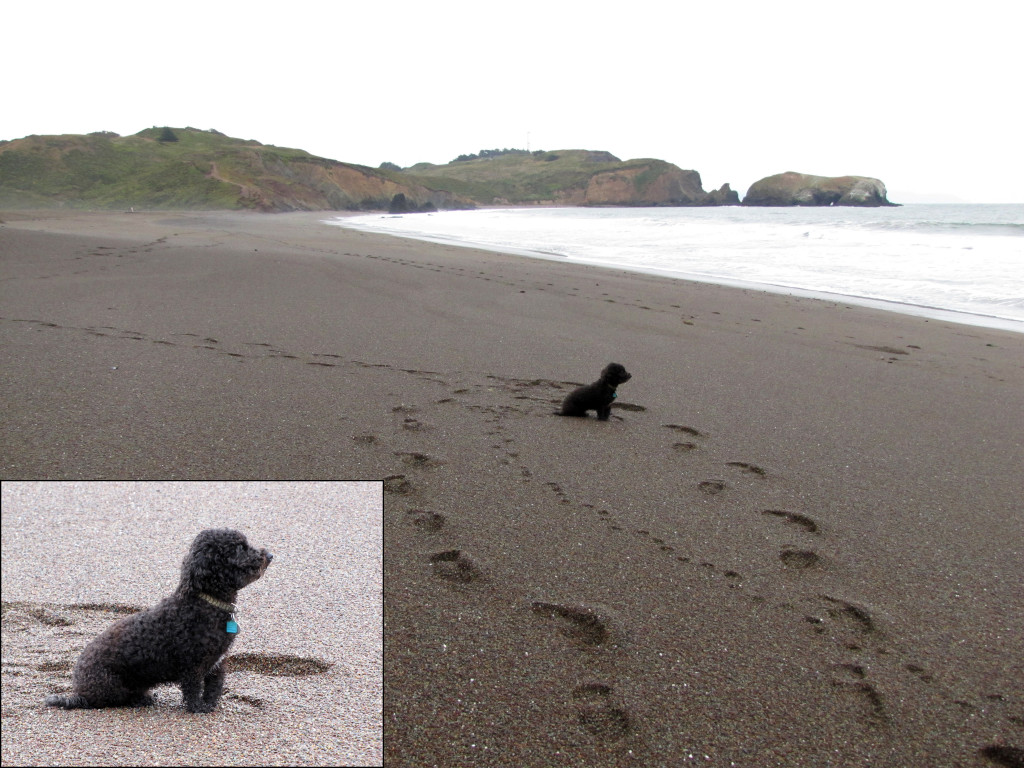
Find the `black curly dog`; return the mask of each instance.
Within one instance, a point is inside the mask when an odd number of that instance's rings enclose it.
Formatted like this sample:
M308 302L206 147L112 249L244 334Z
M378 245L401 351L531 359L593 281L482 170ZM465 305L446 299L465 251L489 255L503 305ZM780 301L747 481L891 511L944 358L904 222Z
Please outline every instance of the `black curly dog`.
M152 704L148 690L160 683L180 683L185 709L199 714L213 711L221 695L226 671L221 662L239 631L233 616L237 591L261 577L273 558L269 552L249 546L243 534L231 529L208 529L197 535L182 565L181 580L176 592L152 608L116 622L84 648L73 669L71 696L54 695L46 697L45 704L70 709Z
M585 417L588 410L595 410L599 420L607 420L610 415L612 402L617 396L616 390L617 386L629 380L631 376L621 364L611 362L602 372L597 382L576 389L567 396L558 415L578 417Z

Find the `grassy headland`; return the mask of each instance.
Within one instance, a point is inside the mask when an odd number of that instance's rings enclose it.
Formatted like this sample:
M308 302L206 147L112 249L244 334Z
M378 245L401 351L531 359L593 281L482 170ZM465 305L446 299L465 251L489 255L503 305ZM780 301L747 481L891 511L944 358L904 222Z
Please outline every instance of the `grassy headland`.
M61 206L77 208L179 208L285 210L348 210L386 208L395 194L402 193L419 206L429 203L439 207L464 207L470 203L417 185L394 181L375 169L314 156L303 150L264 145L257 141L232 138L213 130L150 128L128 137L106 132L83 135L35 136L0 143L0 207L16 208Z
M387 210L398 194L404 195L403 210L473 207L477 205L553 203L567 205L704 205L728 202L703 191L699 174L657 159L620 160L608 152L583 150L538 151L494 150L461 157L445 165L421 163L405 169L386 163L376 169L315 156L303 150L278 147L228 136L213 130L151 128L127 137L103 131L86 135L32 136L0 143L0 208L62 207L111 209L154 208L255 209L269 211L312 210Z

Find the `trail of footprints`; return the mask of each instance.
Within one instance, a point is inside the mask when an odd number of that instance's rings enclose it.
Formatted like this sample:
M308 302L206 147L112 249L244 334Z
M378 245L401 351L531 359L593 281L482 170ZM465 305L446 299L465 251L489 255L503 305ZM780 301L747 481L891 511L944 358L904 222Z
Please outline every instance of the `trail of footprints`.
M615 650L617 645L611 611L589 605L533 600L528 602L532 614L547 622L571 643L587 648ZM627 736L634 726L627 710L616 698L614 680L583 682L572 691L571 698L581 730L600 740L617 741ZM448 547L426 556L426 563L436 578L460 589L488 583L488 568L465 549ZM880 725L886 722L885 706L861 665L852 660L836 666L836 684L850 691L864 708L866 721ZM489 389L512 394L514 399L543 405L542 414L561 400L562 392L578 384L538 379L529 380L489 377ZM713 563L676 552L674 544L641 528L632 533L681 565L697 568L710 579L720 579L728 589L742 590L743 576L734 570L719 572ZM826 618L817 619L812 629L824 635L826 619L855 633L875 631L868 610L832 597L822 596L819 601ZM436 465L438 461L423 453L397 451L393 454L406 465L404 472L384 477L384 492L397 497L415 495L414 481L407 473ZM820 526L812 517L798 512L770 509L758 511L766 522L812 539L820 535ZM801 572L819 567L822 561L809 543L784 546L779 552L780 569ZM444 538L445 514L418 506L408 508L405 513L408 523L437 542ZM532 414L538 409L466 403L467 410L482 414L493 438L501 435L501 420L511 413ZM663 427L686 438L686 442L673 443L669 450L684 453L701 449L698 443L708 436L694 427L666 423ZM403 403L391 409L402 420L401 429L422 429L417 408ZM728 461L722 467L756 478L767 478L768 470L747 461ZM728 480L714 478L696 482L694 491L713 496L729 491ZM612 512L584 502L580 504L607 522L610 531L625 531ZM562 506L576 503L556 480L543 483ZM508 451L504 464L517 456L504 441L491 446ZM375 436L359 435L355 441L368 445L378 444ZM452 395L468 395L475 387L457 387ZM533 479L533 471L521 466L525 482ZM755 602L765 601L755 594L748 598ZM440 404L453 402L453 398L441 398ZM858 668L863 674L850 672Z
M877 640L880 632L869 608L827 595L820 595L813 610L804 619L813 632L833 638L847 658L834 664L833 685L851 695L862 707L864 721L874 727L885 727L891 720L883 697L870 680L869 667L860 660L864 638ZM291 351L263 341L229 345L213 337L187 332L175 334L169 339L153 337L139 331L111 326L66 326L42 320L0 317L0 321L25 324L39 331L70 331L96 337L190 348L240 361L278 359L326 368L350 365L388 369L447 385L439 372L404 368L345 359L335 353ZM455 388L437 404L458 403L469 411L483 414L490 436L501 438L503 419L511 415L549 415L578 382L489 376L486 383ZM633 727L627 710L616 701L614 685L601 681L583 683L570 694L582 730L598 739L616 741L626 737ZM807 514L775 509L759 510L765 521L789 530L802 543L785 545L777 552L781 569L796 574L810 573L825 566L824 559L814 550L813 541L822 534L818 523ZM529 606L536 616L553 624L568 640L589 647L606 647L610 633L607 616L592 607L535 601ZM435 577L462 588L486 580L487 568L464 550L448 548L436 552L427 559ZM729 589L742 591L743 577L729 569L720 574L713 563L676 552L675 545L640 528L632 533L681 565L698 568L714 581L718 576ZM415 492L413 483L405 472L428 469L441 463L423 452L399 451L393 454L406 471L383 478L385 493L404 497ZM668 449L681 456L699 450L708 436L696 428L677 424L663 424L675 437ZM407 511L409 522L424 534L442 534L447 519L439 512L416 508ZM392 409L404 432L430 431L413 406L399 404ZM724 476L697 480L694 491L712 498L729 492L730 481ZM764 479L769 473L758 465L743 461L727 461L722 468ZM460 402L459 396L487 394L510 393L514 403ZM506 454L500 463L513 464L519 455L507 437L492 446ZM607 522L610 531L623 532L611 511L580 503ZM556 481L545 483L561 505L575 503ZM923 683L931 682L926 669L910 662L904 668ZM357 445L378 446L380 438L369 433L352 438ZM643 413L643 406L616 402L615 409ZM531 482L535 473L527 466L519 467L524 482ZM748 598L760 603L765 599L753 595Z
M746 593L743 575L678 549L675 543L641 528L630 532L613 511L573 499L556 480L542 482L560 506L577 504L597 516L612 532L634 536L640 545L652 547L652 556L670 557L680 567L694 568L709 582L755 604L767 604L787 612L832 649L831 684L868 730L883 730L894 725L894 716L874 678L872 660L882 661L897 651L870 607L824 591L814 591L813 573L828 567L825 558L817 552L817 544L825 534L819 521L807 513L776 508L752 510L776 536L790 540L777 551L780 572L800 580L806 588L796 605L784 602L773 603L759 594ZM615 654L623 636L613 612L605 607L516 597L516 604L550 626L572 646ZM616 680L605 672L580 681L567 695L567 704L572 707L581 731L600 741L615 743L627 738L638 726L616 694ZM458 402L457 397L486 389L513 394L514 399L528 403L525 407L460 402L468 411L482 414L492 436L500 439L502 420L510 415L547 415L549 405L560 402L563 391L577 385L571 382L490 378L489 386L474 385L453 389L452 396L434 401L442 405ZM489 567L466 549L442 545L424 559L435 578L457 589L500 589L500 584L488 577ZM384 478L384 491L394 497L415 498L415 473L444 463L424 453L397 451L392 455L404 465L401 472ZM729 495L729 472L748 476L755 482L771 477L767 469L744 460L723 463L723 477L695 481L694 494ZM446 537L446 515L423 506L409 506L405 513L408 523L431 541L441 544ZM666 423L662 426L678 438L667 449L682 455L699 450L709 436L694 427ZM900 668L920 684L932 684L932 678L924 666L908 660ZM507 453L500 463L514 464L517 454L511 440L503 439L492 446ZM393 409L399 418L419 421L418 408L402 404ZM532 468L519 466L523 482L536 482ZM376 436L362 435L355 438L360 444L378 445Z
M64 331L119 341L136 341L160 346L199 350L199 354L209 354L243 363L257 361L289 361L314 367L343 369L347 366L393 370L429 381L445 383L439 372L399 367L384 363L371 363L347 358L338 354L326 352L312 352L286 349L268 342L226 342L212 336L191 332L170 333L170 338L158 338L139 331L111 326L67 326L43 320L0 317L0 321L21 324L38 331ZM421 427L415 418L406 418L406 429L414 430ZM363 436L372 442L374 436Z
M608 610L594 606L532 599L528 605L533 614L548 623L571 643L587 648L613 650L617 648L615 621ZM628 711L615 696L614 680L607 679L580 683L570 694L581 730L600 740L617 741L626 737L634 727ZM821 527L810 515L786 510L767 509L756 511L768 525L790 532L795 539L805 538L801 544L785 544L778 554L781 569L798 573L821 567L823 559L814 551L813 540L821 535ZM819 615L805 617L813 633L838 637L844 643L841 654L860 649L847 638L877 633L877 628L868 608L823 594L816 600ZM881 695L870 681L865 665L853 657L835 664L833 684L850 695L863 711L863 720L871 726L885 726L889 717ZM470 588L479 583L489 584L487 567L468 551L458 548L443 548L425 557L434 577L459 588ZM733 570L719 571L713 563L676 552L674 544L641 528L632 534L683 566L697 568L710 579L742 593L743 575ZM384 491L397 497L414 494L414 485L407 472L436 465L438 461L425 454L398 450L395 454L410 470L384 478ZM447 519L441 512L412 506L404 512L409 524L434 540L442 540ZM558 390L575 385L569 382L493 379L497 389L525 394L524 398L547 404L553 400L530 392L538 386ZM676 442L669 449L686 453L700 448L696 442L708 436L693 427L667 423L664 427L689 438L684 450ZM723 467L757 478L767 478L768 471L753 463L729 460ZM491 434L500 435L499 421L508 412L494 407L468 405L468 409L483 413L493 428ZM726 480L712 479L696 482L695 491L711 495L727 492L730 484ZM610 531L625 531L612 512L581 501L580 505L607 521ZM543 483L561 505L576 503L556 480ZM416 419L417 408L402 404L392 410L404 419ZM357 436L357 441L373 444L377 439L371 436ZM522 466L523 478L530 480L534 473ZM766 599L752 594L748 599L761 603ZM452 394L466 394L467 388Z

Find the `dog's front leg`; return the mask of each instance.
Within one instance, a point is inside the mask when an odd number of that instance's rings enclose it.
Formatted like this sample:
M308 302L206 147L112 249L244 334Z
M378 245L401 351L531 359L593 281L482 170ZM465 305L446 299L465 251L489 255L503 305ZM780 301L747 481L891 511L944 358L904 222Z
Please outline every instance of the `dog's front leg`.
M190 712L197 713L204 713L212 711L213 706L207 705L204 700L203 689L203 679L195 675L190 674L180 681L185 709Z
M211 710L216 706L222 694L226 672L227 671L222 660L214 666L206 676L204 680L205 689L202 697L203 703L209 706Z

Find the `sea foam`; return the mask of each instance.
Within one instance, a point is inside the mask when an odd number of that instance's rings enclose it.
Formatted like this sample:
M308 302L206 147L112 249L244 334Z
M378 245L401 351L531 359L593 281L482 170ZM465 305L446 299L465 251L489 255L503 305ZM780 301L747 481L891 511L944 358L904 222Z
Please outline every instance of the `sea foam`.
M345 216L329 222L346 227L530 255L804 295L836 297L883 308L1024 332L1024 205L919 205L890 208L529 208L442 212L430 214Z

